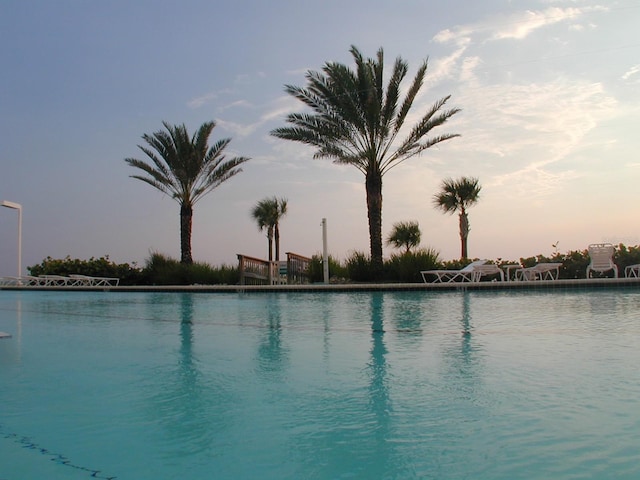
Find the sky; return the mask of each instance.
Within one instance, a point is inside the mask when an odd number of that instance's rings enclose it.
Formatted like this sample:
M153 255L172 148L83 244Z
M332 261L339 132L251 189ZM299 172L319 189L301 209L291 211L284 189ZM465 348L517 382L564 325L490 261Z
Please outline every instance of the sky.
M314 148L272 137L268 132L285 124L286 114L305 111L304 105L284 92L285 84L304 86L306 71L320 71L327 61L352 65L351 44L370 58L382 47L389 70L397 56L409 62L405 88L423 62L428 61L426 81L408 119L408 126L437 100L451 94L448 105L462 110L433 134L460 134L391 170L383 179L383 235L386 239L396 221L418 221L422 234L421 247L435 249L444 261L460 257L457 215L442 214L432 203L444 178L477 177L483 188L478 203L470 208L469 256L476 258L516 260L534 255L585 249L590 243L640 244L637 192L640 179L640 0L457 0L349 1L259 0L113 0L106 2L82 0L1 0L0 5L0 198L23 205L22 273L48 256L86 259L108 255L113 262L143 264L153 251L179 259L179 206L172 198L131 177L138 172L123 161L130 156L144 160L141 135L162 130L162 121L185 125L191 133L207 120L217 122L210 141L231 137L227 154L251 157L240 173L199 201L194 208L192 249L194 260L215 265L236 265L236 254L267 258L267 240L249 213L259 200L274 196L288 199L288 212L281 222L281 251L310 256L322 252L322 218L327 218L328 253L342 261L355 251L369 252L369 239L363 175L355 168L313 158ZM0 276L17 274L18 218L16 210L0 208ZM385 245L385 258L396 251Z

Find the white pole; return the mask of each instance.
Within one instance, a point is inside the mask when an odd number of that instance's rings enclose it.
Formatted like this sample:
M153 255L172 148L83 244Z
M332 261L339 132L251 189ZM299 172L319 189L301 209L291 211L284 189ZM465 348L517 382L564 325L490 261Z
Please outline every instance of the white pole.
M329 265L328 258L327 235L327 223L326 218L322 218L323 240L323 279L325 284L329 283Z
M21 265L21 261L22 253L21 255L22 243L22 206L17 203L8 201L4 201L0 204L5 207L18 210L18 273L17 277L21 277L22 271Z
M22 247L22 210L21 206L18 210L18 224L19 222L18 229L18 277L22 277L22 266L21 268L22 260L22 251L21 253Z

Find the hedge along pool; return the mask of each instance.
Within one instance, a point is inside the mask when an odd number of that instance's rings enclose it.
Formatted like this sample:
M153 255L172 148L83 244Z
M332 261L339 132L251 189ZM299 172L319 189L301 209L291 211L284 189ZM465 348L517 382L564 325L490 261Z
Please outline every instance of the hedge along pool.
M0 330L13 335L0 341L0 476L1 480L106 478L113 479L437 479L441 478L508 479L640 478L640 292L630 289L540 291L293 293L238 294L0 291Z

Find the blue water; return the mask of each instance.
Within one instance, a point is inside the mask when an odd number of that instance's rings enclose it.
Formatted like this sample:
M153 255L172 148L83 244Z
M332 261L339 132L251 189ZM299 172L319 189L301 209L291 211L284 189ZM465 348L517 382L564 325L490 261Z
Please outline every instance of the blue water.
M0 340L0 480L103 478L107 479L640 479L640 292L625 289L551 292L394 292L241 294L32 292L0 291L0 329L14 337Z

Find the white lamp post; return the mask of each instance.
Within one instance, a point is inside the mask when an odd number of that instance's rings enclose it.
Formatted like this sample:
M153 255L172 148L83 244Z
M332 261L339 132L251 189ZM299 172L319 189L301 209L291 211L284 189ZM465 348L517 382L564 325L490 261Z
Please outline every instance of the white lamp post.
M323 279L325 284L329 283L329 265L328 258L327 235L327 223L326 218L323 218L321 223L322 227L323 241Z
M22 273L21 264L21 259L22 237L22 206L17 203L8 201L4 200L6 201L2 201L1 206L13 209L18 210L18 273L17 277L21 277Z

